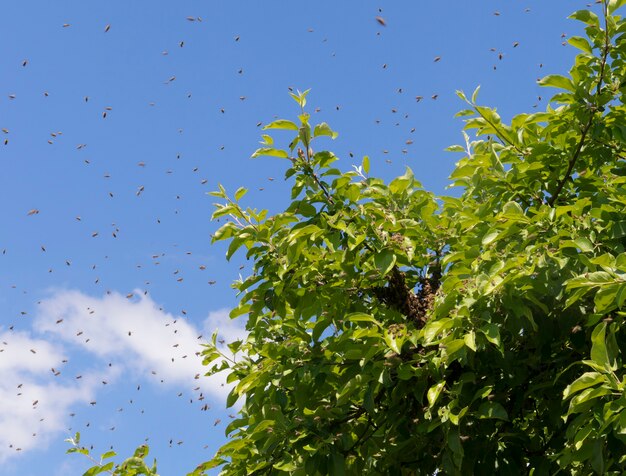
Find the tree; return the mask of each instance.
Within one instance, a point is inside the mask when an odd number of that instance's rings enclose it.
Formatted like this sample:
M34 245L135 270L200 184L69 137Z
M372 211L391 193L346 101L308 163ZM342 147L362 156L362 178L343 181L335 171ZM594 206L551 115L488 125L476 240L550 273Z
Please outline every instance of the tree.
M225 431L231 440L191 474L198 475L217 465L228 475L265 474L504 474L622 474L626 469L626 384L625 372L626 224L626 21L614 13L626 0L602 0L602 19L588 9L575 12L571 17L584 23L587 37L571 37L568 42L580 51L568 76L548 75L539 84L560 89L544 112L517 115L506 125L494 109L477 105L477 90L470 98L458 93L469 106L458 115L465 118L465 144L449 148L463 155L450 179L462 192L461 197L437 197L422 188L410 169L387 184L369 175L369 158L347 173L332 166L337 159L332 152L315 150L321 138L337 136L325 122L311 127L305 108L307 92L292 95L302 110L297 122L278 120L264 127L268 130L292 130L295 136L286 150L276 148L270 135L252 157L267 155L288 160L287 177L294 181L289 207L275 216L240 205L246 189L238 189L231 200L223 188L212 194L222 199L212 218L230 217L212 239L230 241L227 258L242 248L255 266L251 275L235 283L241 301L230 317L246 316L247 339L221 347L213 340L202 353L210 374L226 371L234 385L227 404L241 403L241 410Z

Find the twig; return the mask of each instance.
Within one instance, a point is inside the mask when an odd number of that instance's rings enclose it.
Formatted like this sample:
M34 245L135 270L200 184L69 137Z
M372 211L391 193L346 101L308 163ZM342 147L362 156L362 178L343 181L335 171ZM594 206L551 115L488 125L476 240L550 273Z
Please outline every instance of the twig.
M575 151L572 157L569 161L568 168L563 178L559 182L556 189L552 194L550 198L547 202L550 207L553 207L555 202L563 188L565 184L570 177L571 173L582 150L586 136L593 122L593 113L592 113L587 123L583 129L581 135L581 137L578 143Z
M475 107L476 112L493 128L496 133L496 137L501 141L502 145L508 145L514 148L520 155L524 155L523 151L517 146L505 137L499 128L484 115Z
M575 165L582 151L587 134L593 123L596 107L593 107L589 119L582 130L581 137L577 145L575 152L569 161L567 170L563 178L558 182L556 190L552 194L547 203L550 207L553 207L565 184L570 178ZM596 86L596 98L600 95L601 89L603 82L603 78L610 45L608 33L607 17L608 13L607 4L605 0L603 3L605 22L605 40L602 53L598 82Z

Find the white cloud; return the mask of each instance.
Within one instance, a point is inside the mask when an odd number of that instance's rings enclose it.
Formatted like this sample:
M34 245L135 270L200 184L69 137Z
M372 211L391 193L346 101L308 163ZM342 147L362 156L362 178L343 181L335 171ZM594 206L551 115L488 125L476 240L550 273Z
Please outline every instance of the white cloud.
M43 447L53 438L61 438L68 424L69 414L74 406L95 401L103 379L113 386L117 378L131 376L163 385L189 389L199 387L202 392L223 401L229 390L225 382L226 375L203 377L207 370L197 354L202 351L200 334L219 328L219 335L229 341L244 337L239 321L231 322L225 309L211 312L201 327L192 325L185 317L175 316L164 311L149 297L137 290L130 299L114 291L98 298L76 291L60 290L41 301L30 332L18 331L0 331L0 401L0 463L9 457L24 453L35 447Z
M207 337L208 338L213 332L218 331L219 338L223 338L227 343L245 339L247 334L244 328L243 319L242 317L234 320L229 317L230 309L226 308L224 308L210 312L204 323L204 331Z
M55 378L52 368L62 368L66 359L61 347L37 338L33 338L23 331L9 332L0 332L0 371L2 375L0 382L0 429L0 462L35 447L43 446L50 440L51 436L63 430L69 410L75 404L88 402L94 398L95 390L100 379L112 374L111 371L95 372L82 379L71 381Z
M135 374L150 376L164 383L191 387L200 386L202 390L222 400L229 391L224 384L226 375L220 375L209 378L203 377L207 370L202 364L199 354L202 350L202 331L182 317L170 314L161 309L151 298L137 289L130 299L114 291L100 298L86 295L77 291L59 291L50 298L42 300L34 324L35 330L79 347L83 350L107 360L116 362L116 366ZM205 329L215 320L224 329L221 333L227 338L241 336L241 331L232 323L223 326L225 310L210 313L205 323Z

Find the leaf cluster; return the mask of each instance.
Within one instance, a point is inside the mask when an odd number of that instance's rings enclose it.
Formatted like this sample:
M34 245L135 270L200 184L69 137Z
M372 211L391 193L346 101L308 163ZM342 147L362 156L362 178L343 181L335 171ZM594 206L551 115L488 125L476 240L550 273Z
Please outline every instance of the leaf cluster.
M307 91L292 95L302 110L296 122L280 119L264 128L295 133L286 149L277 148L269 134L253 156L269 155L289 161L285 177L293 182L289 207L274 215L242 205L246 189L237 190L232 199L222 187L212 194L220 199L212 218L228 218L212 239L229 241L227 259L239 250L254 263L252 274L234 283L240 300L230 317L246 316L247 339L229 344L227 353L213 340L202 353L210 375L224 370L233 386L227 405L241 404L241 411L225 430L230 439L211 460L199 466L193 475L220 466L223 475L278 474L306 475L399 474L622 474L626 469L626 401L624 304L626 300L626 41L626 21L615 12L625 1L603 1L601 17L586 9L570 16L584 23L587 37L571 37L569 43L580 51L568 76L548 75L539 84L559 89L544 112L516 115L507 125L494 109L477 104L477 91L470 97L458 94L469 106L458 114L465 119L464 144L449 149L463 154L451 176L452 185L463 189L460 197L437 197L422 188L410 169L389 183L371 176L369 158L345 173L334 166L337 158L330 150L315 151L320 140L337 137L328 124L311 125L305 109Z

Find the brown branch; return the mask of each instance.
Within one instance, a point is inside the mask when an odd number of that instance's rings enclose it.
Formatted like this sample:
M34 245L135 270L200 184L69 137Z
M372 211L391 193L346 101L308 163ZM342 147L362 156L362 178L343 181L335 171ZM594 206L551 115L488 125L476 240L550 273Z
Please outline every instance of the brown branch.
M327 189L324 185L318 178L310 164L312 156L312 152L307 143L304 145L307 147L306 156L305 160L305 153L302 149L298 148L298 157L303 161L305 165L304 170L306 174L310 176L322 191L324 194L329 204L334 204L334 201L331 195Z
M347 449L343 451L344 456L346 456L353 452L356 447L364 441L364 439L373 423L370 415L368 415L368 418L366 426L363 432L351 446ZM376 429L376 427L374 432L375 434Z
M556 190L552 194L550 198L547 203L552 208L557 199L565 184L570 177L573 169L582 150L586 136L593 122L593 112L582 131L581 136L574 153L568 164L568 168L565 174L558 184Z
M558 183L556 189L547 203L551 207L553 207L565 184L570 178L575 165L582 151L587 134L593 123L595 112L598 109L597 104L591 107L591 115L582 130L581 137L578 143L575 151L572 157L569 161L567 170L564 176ZM598 80L596 87L596 98L600 95L603 82L603 78L609 51L610 41L608 34L607 20L608 12L606 0L604 3L605 31L605 40L602 53L600 69Z
M331 205L335 203L332 197L326 188L323 184L318 178L316 174L311 169L310 174L311 176L323 192L326 197L327 200Z

